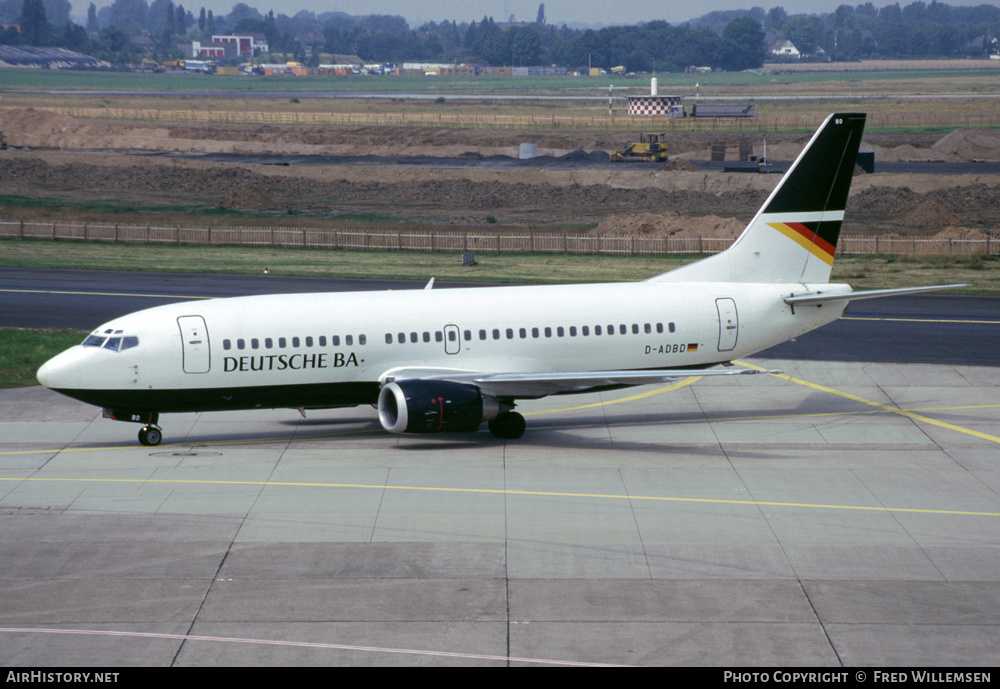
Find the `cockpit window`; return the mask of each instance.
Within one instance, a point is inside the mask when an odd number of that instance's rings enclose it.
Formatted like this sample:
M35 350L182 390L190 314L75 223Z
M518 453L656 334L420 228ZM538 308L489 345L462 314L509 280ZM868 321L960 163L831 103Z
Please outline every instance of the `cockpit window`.
M139 346L139 338L136 336L124 336L121 330L114 331L108 330L103 333L96 333L89 335L81 345L85 347L97 347L119 352Z

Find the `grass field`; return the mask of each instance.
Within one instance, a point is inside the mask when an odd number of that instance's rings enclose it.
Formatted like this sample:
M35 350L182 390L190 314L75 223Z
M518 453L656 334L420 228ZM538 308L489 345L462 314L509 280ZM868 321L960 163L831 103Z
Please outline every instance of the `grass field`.
M20 387L36 385L35 372L46 360L66 349L81 342L86 333L72 330L61 330L57 331L11 328L0 328L0 388Z
M177 113L287 113L374 116L388 113L415 118L414 125L428 125L427 116L446 115L469 127L511 126L474 122L476 116L542 117L599 118L594 123L574 122L574 127L633 128L622 100L616 100L614 121L606 121L608 87L614 85L616 97L649 93L649 76L551 77L377 76L243 77L213 75L74 72L53 70L0 70L0 106L105 109L116 117L136 117L120 113L153 110L174 121ZM743 98L757 102L757 117L754 121L706 122L689 119L666 122L667 128L754 131L810 131L817 118L834 111L862 109L869 113L869 130L935 130L958 126L997 126L1000 122L995 99L1000 96L1000 66L988 61L969 61L970 69L935 69L932 61L926 69L891 71L744 72L699 74L658 74L659 92L692 98ZM520 127L536 128L532 118Z
M648 90L651 75L621 76L499 76L495 77L386 75L322 76L297 77L291 76L257 77L173 73L149 74L122 72L91 72L0 69L0 88L36 91L67 90L121 92L178 92L190 91L232 93L244 92L279 93L290 91L315 94L340 93L404 92L489 94L500 93L546 94L571 90L585 96L590 90L596 95L606 95L609 86L624 89ZM902 71L871 68L857 71L791 71L779 64L757 71L701 73L659 73L655 75L662 88L693 91L697 84L707 94L715 91L752 88L757 96L786 93L788 88L830 94L830 83L845 83L851 92L898 93L916 83L925 85L920 93L961 93L1000 92L996 78L1000 73L1000 64L981 60L964 62L966 69L947 69L932 61L924 62L927 68Z
M274 275L333 277L461 280L508 283L555 283L639 281L699 259L695 256L619 256L516 253L498 254L478 254L476 266L462 266L460 254L398 251L381 252L280 248L247 248L223 246L142 245L34 240L1 240L0 245L0 266L207 273L260 274L266 268ZM933 256L929 257L871 256L837 256L830 281L846 281L857 289L869 289L941 284L970 283L967 293L1000 294L1000 257L971 256L967 257Z

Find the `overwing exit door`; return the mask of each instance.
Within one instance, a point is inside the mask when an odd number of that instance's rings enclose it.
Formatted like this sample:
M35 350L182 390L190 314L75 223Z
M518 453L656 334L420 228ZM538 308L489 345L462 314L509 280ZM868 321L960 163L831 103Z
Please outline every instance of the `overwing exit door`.
M461 347L460 332L457 325L450 324L445 326L443 330L444 336L444 341L446 354L452 355L460 353Z
M181 334L183 354L183 368L185 373L207 373L210 369L210 356L209 339L205 322L202 316L182 316L177 319Z

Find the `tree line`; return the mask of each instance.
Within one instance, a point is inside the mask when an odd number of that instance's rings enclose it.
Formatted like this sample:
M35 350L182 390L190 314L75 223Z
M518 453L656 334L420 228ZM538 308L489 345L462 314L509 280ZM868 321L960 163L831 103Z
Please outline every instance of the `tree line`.
M542 3L533 22L500 22L489 16L473 22L439 21L411 28L402 17L387 15L354 16L341 12L281 14L263 13L244 3L234 4L229 14L217 16L201 7L197 14L172 0L118 0L99 10L90 2L85 27L71 21L69 0L0 0L0 23L21 26L0 31L0 43L64 47L117 63L133 62L146 49L137 47L132 36L147 35L155 46L154 58L180 57L176 43L191 40L210 41L213 34L258 32L266 37L272 51L296 55L303 63L318 62L320 53L354 56L367 63L433 62L487 64L497 66L561 65L570 69L625 67L629 72L680 71L691 66L738 70L760 67L769 56L768 43L788 39L810 60L853 60L873 58L980 57L997 51L996 35L1000 34L1000 9L992 6L953 7L942 2L897 4L876 8L873 4L841 5L828 14L789 14L781 7L713 12L681 25L657 20L629 26L581 29L548 23Z

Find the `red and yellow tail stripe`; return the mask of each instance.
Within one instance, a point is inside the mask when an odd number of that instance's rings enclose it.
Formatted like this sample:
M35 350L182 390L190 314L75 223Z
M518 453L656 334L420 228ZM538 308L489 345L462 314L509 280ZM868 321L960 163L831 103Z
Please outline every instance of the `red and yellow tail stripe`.
M797 243L811 254L828 265L832 265L836 248L835 244L823 238L820 233L830 235L830 222L824 223L817 222L768 222L768 226ZM835 239L839 231L840 220L836 221L837 229L832 235ZM822 224L828 226L821 229Z

